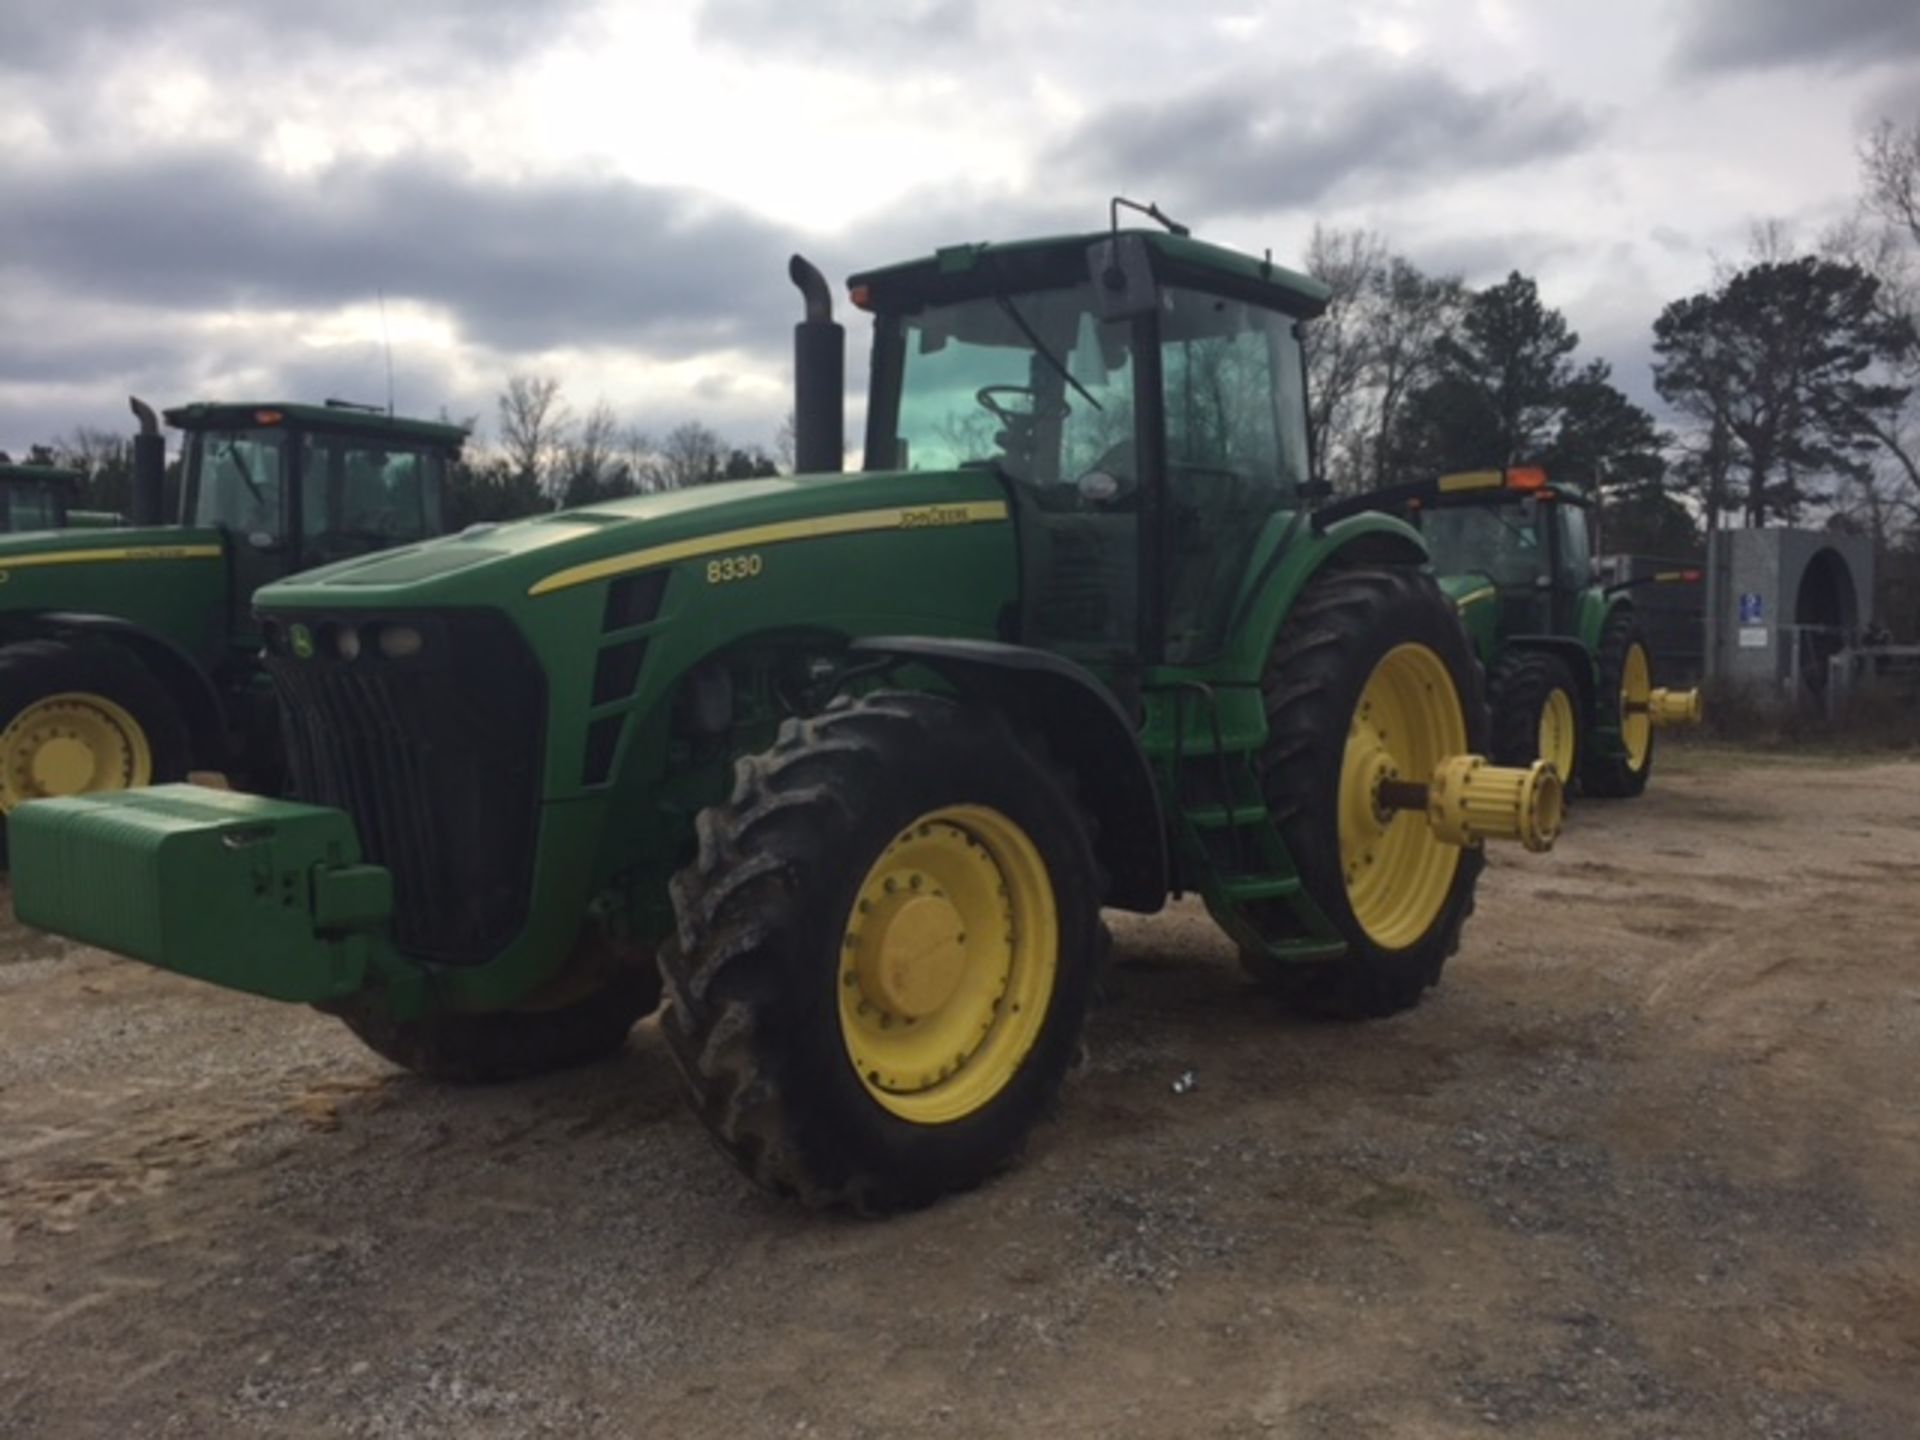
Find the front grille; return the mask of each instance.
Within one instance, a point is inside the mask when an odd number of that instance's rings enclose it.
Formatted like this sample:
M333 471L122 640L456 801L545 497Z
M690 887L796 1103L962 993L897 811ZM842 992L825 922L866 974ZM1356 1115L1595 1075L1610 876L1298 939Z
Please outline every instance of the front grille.
M525 924L529 900L543 752L544 675L522 636L504 617L485 611L451 611L432 614L277 614L276 636L303 624L312 638L310 658L300 659L284 645L271 645L267 663L279 693L291 792L296 798L345 810L355 820L366 858L391 870L395 887L394 938L404 952L444 964L475 965L491 959ZM419 653L394 660L382 655L367 628L371 623L411 625L425 636ZM338 658L337 635L350 624L369 637L352 661Z

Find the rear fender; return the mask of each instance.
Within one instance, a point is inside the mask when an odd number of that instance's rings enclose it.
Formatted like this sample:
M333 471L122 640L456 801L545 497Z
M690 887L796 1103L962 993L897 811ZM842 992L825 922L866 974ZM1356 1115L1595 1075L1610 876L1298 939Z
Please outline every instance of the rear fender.
M1363 511L1321 526L1303 523L1294 525L1243 593L1218 678L1250 684L1258 683L1279 633L1303 590L1319 572L1331 567L1426 566L1430 555L1418 530L1398 519L1376 511Z

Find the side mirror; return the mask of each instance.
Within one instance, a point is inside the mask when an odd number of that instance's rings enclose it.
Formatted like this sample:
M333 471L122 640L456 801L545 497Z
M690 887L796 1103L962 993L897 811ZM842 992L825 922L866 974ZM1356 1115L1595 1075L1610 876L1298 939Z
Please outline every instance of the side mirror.
M1097 312L1102 320L1125 320L1152 313L1159 303L1147 246L1143 236L1115 234L1090 246L1088 252L1088 266Z

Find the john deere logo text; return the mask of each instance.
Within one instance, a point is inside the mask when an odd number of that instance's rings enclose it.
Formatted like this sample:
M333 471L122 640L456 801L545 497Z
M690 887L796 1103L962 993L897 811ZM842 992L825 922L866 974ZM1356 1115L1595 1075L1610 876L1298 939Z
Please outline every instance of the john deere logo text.
M901 511L900 528L920 528L967 524L971 518L966 506L931 506L925 508Z

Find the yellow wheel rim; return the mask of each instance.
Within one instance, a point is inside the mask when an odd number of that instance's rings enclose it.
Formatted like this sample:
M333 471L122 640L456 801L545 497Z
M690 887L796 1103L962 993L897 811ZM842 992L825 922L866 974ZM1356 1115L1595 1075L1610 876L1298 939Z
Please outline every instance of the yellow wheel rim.
M152 754L145 731L127 710L103 696L85 692L67 692L43 698L22 710L0 734L0 812L10 812L15 806L34 799L145 786L152 780Z
M1645 766L1650 751L1652 727L1648 709L1651 696L1650 668L1644 647L1637 642L1629 646L1623 663L1621 689L1621 729L1629 766L1636 773Z
M1562 780L1570 779L1575 755L1575 712L1572 700L1566 691L1557 687L1548 692L1539 720L1538 757L1552 765Z
M1463 753L1467 747L1464 713L1449 672L1440 657L1424 645L1407 642L1386 653L1370 674L1350 722L1340 779L1338 833L1348 903L1357 922L1377 946L1400 950L1420 941L1445 907L1459 861L1459 849L1436 838L1420 812L1384 812L1377 802L1380 781L1392 778L1426 783L1441 759Z
M931 1125L955 1122L985 1107L1011 1082L1044 1027L1058 966L1058 920L1054 892L1044 859L1022 828L995 809L961 804L924 814L894 839L869 869L847 920L838 967L839 1016L846 1053L869 1094L888 1111L909 1121Z

